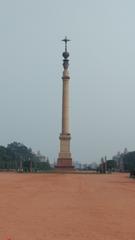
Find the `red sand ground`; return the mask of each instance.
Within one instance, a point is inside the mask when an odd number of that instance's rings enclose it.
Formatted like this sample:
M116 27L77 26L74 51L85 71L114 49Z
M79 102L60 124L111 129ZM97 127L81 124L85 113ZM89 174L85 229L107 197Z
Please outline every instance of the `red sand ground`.
M0 173L0 240L7 240L9 236L13 240L97 240L135 240L135 180L129 179L127 174L98 175L72 174L22 174Z

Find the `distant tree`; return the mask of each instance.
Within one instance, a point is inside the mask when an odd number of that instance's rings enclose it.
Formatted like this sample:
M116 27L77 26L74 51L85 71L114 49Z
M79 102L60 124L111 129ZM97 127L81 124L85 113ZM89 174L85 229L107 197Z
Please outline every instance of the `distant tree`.
M47 158L38 153L37 154L33 153L31 148L29 148L23 144L18 142L13 142L9 144L8 143L7 147L0 146L0 169L22 169L27 172L32 171L44 171L50 169L50 166L49 159L45 159Z
M13 154L15 159L20 160L20 159L23 160L27 160L32 157L32 152L31 148L27 148L24 144L16 142L14 142L10 144L9 143L7 147L8 151L9 151Z
M115 160L107 160L107 170L111 170L112 171L116 168L116 164Z
M131 152L129 152L123 156L124 169L127 171L130 171L135 170L135 151Z

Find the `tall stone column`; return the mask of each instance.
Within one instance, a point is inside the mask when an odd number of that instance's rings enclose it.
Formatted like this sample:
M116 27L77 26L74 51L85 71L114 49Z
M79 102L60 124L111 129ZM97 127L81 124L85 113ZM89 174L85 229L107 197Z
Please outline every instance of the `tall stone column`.
M65 43L65 50L63 53L63 67L64 69L62 78L63 82L63 86L62 101L62 130L59 138L60 140L60 150L58 158L56 167L58 168L65 169L72 169L73 167L71 154L70 149L70 145L71 135L69 132L69 82L70 78L68 70L69 64L69 59L68 61L69 55L69 54L67 50L67 42L69 41L66 36L64 40L63 40Z

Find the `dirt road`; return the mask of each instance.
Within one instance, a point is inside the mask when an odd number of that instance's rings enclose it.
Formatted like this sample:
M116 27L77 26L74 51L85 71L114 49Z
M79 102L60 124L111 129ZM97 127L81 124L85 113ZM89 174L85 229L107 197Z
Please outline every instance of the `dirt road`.
M90 174L92 175L84 174L26 174L0 173L0 240L7 240L9 237L12 240L135 240L135 180L129 179L127 174L112 174L102 175Z

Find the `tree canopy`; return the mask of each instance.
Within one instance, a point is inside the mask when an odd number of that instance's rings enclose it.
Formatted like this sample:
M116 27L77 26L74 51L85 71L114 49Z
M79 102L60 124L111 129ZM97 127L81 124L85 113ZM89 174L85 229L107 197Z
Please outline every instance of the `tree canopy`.
M33 152L31 148L29 148L23 144L18 142L13 142L7 145L7 147L1 146L0 147L0 169L10 169L8 170L15 169L21 169L25 171L33 171L46 170L50 169L50 164L48 160L49 159L44 156L42 156Z

